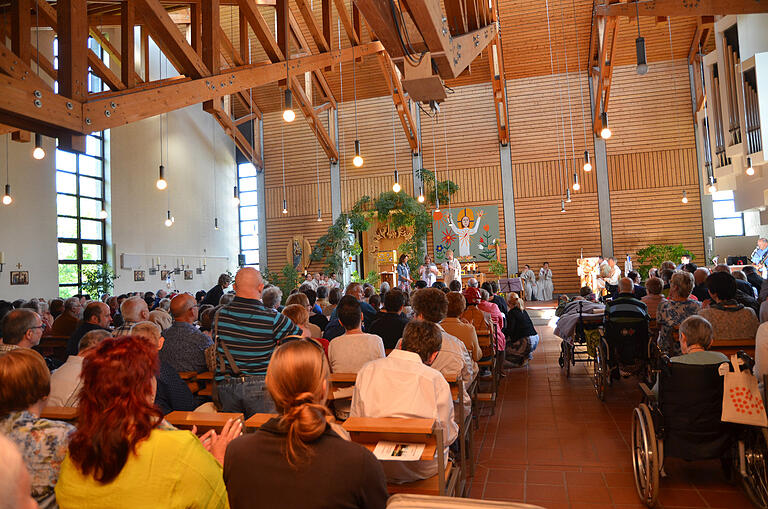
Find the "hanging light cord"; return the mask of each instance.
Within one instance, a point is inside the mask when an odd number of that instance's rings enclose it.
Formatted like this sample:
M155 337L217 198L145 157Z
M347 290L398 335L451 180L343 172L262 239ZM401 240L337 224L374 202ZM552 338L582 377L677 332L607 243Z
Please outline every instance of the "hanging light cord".
M40 27L39 22L39 0L35 0L35 10L36 28L35 32L36 38L36 52L37 68L37 72L38 78L40 75L40 54L39 31Z
M163 136L163 122L164 124L163 114L161 113L159 117L160 125L160 164L163 165L164 163ZM159 79L161 80L163 79L162 58L162 52L158 49L158 69Z
M584 150L588 150L588 144L586 132L586 123L584 113L583 82L579 79L579 85L581 105L582 127L584 138ZM575 19L576 17L575 0L572 0L572 7L574 19L574 29L576 41L578 70L579 75L581 71L580 52L580 46L578 34L578 24ZM589 73L587 71L586 75L587 81L588 79Z
M6 155L6 185L9 185L9 139L11 135L7 134L5 137L6 152L5 157Z
M315 151L316 173L317 194L318 200L317 198L318 208L318 215L319 215L321 207L320 191L319 168L318 147L319 143L317 135L317 127L315 124L314 128L315 134Z
M576 155L575 148L573 125L571 103L571 96L569 72L567 48L565 39L564 18L564 8L561 11L561 28L563 32L563 40L565 57L566 79L568 101L569 121L570 125L572 165L575 175L578 171L574 160Z
M447 122L444 118L443 126L444 136L445 161L445 165L447 177L448 185L447 193L448 195L448 209L450 215L451 205L451 196L450 187L451 173L448 160L447 130Z
M285 159L284 136L284 122L280 122L281 128L281 146L282 168L282 184L283 198L284 204L287 200L286 194L285 173ZM281 110L284 109L284 104L281 108Z
M672 41L672 28L671 17L667 16L668 27L668 31L670 47L670 54L672 69L674 74L675 68L674 51ZM676 81L672 73L673 95L673 99L677 102L677 92ZM676 132L679 133L680 132L679 121L679 115L675 115Z
M217 219L217 190L216 167L216 146L215 127L213 115L211 115L210 119L211 129L211 135L213 147L212 156L212 164L213 186L214 190L213 195L214 215Z
M396 172L397 170L397 156L396 135L395 112L395 106L393 101L392 120L393 139L394 159L394 166Z
M636 12L636 16L637 26L638 38L641 37L640 24L639 4L639 0L635 0Z
M357 105L356 84L356 62L354 57L353 60L353 77L354 99L354 103L355 125L355 136L356 140L359 140L358 133Z
M562 194L564 198L569 187L567 183L567 176L570 172L568 164L568 157L566 137L566 128L564 114L562 95L563 88L562 83L562 77L557 80L558 86L558 112L560 119L561 136L563 152L562 157L563 164L560 169L560 173L559 177L562 187ZM560 74L559 54L555 54L555 61L558 74Z
M337 122L339 130L341 134L341 152L342 150L340 166L343 167L343 177L342 182L346 182L347 178L347 170L345 138L345 132L343 128L343 114L342 114L344 98L343 91L343 68L341 58L339 61L340 99L338 102ZM341 32L340 19L337 19L338 46L341 50ZM340 182L339 190L343 200L344 195L341 191L341 184Z
M439 208L438 182L438 172L436 162L436 150L435 135L436 125L439 121L437 111L433 117L432 128L432 137L433 163L435 191L436 207Z
M551 72L554 77L555 74L554 60L553 56L549 10L548 0L545 0L547 20L548 37L549 45L549 49ZM562 180L562 173L561 158L559 134L558 114L555 114L556 127L555 131L556 135L556 142L558 153L558 161L557 165L558 169L558 176L559 180Z

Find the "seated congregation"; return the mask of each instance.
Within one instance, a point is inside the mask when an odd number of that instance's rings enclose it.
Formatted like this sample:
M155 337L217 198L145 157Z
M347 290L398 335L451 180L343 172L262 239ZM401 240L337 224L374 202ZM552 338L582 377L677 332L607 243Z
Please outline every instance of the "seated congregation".
M405 492L466 496L474 460L472 424L481 410L492 411L503 369L526 365L538 343L538 336L519 296L513 293L503 298L494 284L468 280L468 286L419 285L411 292L350 282L345 290L308 280L284 299L280 288L266 283L257 269L246 267L239 270L230 293L226 274L210 292L105 296L99 301L81 297L0 304L0 432L3 457L22 457L25 473L0 476L0 497L32 498L41 507L252 507L255 492L261 507L348 507L383 508L392 493ZM378 441L424 442L426 449L416 461L384 461L374 454ZM334 482L318 482L318 472ZM17 476L29 476L28 486Z

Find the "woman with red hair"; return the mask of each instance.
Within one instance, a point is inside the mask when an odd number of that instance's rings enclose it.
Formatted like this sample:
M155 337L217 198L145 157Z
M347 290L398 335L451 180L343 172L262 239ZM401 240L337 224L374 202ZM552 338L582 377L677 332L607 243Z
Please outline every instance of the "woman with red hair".
M123 508L150 507L218 508L228 507L221 466L192 433L175 429L163 421L162 414L153 404L156 388L155 374L158 369L157 349L147 341L138 337L129 336L104 341L86 354L82 370L78 426L70 441L69 452L62 465L56 492L57 502L62 509L100 507ZM221 438L213 436L214 454L222 458L230 434L228 425Z

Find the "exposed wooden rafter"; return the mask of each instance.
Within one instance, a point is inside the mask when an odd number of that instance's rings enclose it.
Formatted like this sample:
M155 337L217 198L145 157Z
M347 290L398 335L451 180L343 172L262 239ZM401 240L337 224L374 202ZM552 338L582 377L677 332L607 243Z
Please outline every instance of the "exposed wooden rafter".
M497 121L497 128L499 143L506 146L509 142L508 107L506 97L506 88L504 62L502 50L501 35L497 32L496 36L488 47L488 58L489 62L495 112ZM497 5L496 0L494 0L489 13L488 14L493 22L496 22L497 10Z
M379 61L385 76L385 80L388 88L391 95L402 126L411 149L412 153L419 153L420 149L418 134L415 123L404 92L400 76L400 71L394 64L387 53L383 52L379 54Z
M613 65L613 59L616 47L617 27L617 18L593 14L593 20L592 39L590 40L589 71L593 81L594 103L592 124L595 134L599 133L602 128L601 113L607 111L610 95Z
M595 14L600 16L627 17L636 17L638 10L640 16L666 17L671 16L708 16L736 14L768 13L768 2L757 0L641 0L637 2L629 2L621 3L609 2L604 5L596 5Z

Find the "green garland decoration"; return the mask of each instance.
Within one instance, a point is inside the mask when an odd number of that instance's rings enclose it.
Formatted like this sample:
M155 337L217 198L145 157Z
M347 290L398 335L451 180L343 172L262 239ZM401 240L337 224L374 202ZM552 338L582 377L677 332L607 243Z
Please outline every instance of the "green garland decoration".
M412 227L414 234L410 239L399 246L399 251L409 255L409 265L412 273L416 273L425 255L426 240L432 225L432 216L426 206L407 193L403 192L386 191L374 199L367 195L360 198L348 212L341 214L328 229L327 233L318 239L314 246L310 259L316 262L325 260L327 273L341 273L346 260L360 253L360 247L356 240L356 234L369 229L374 218L383 223L389 222L391 228ZM435 174L429 170L421 169L419 173L425 185L428 203L434 204L434 196ZM448 203L448 197L458 191L459 186L451 181L446 180L437 182L439 200L443 203ZM349 233L355 234L351 239ZM431 185L431 192L427 191Z

